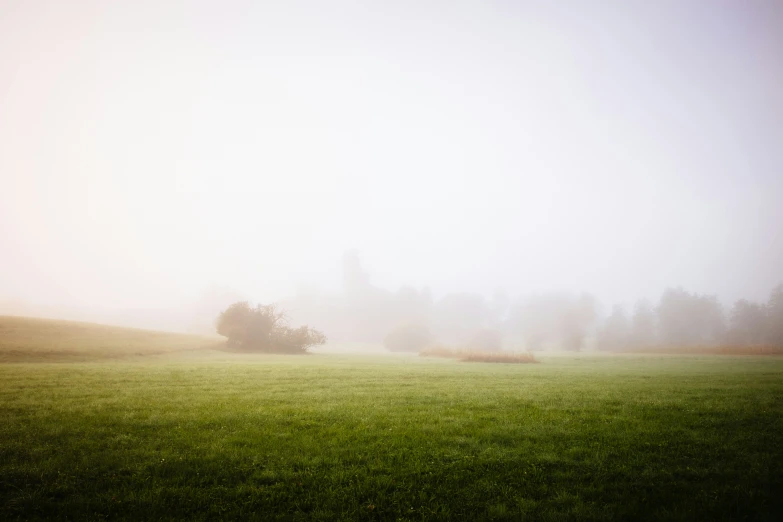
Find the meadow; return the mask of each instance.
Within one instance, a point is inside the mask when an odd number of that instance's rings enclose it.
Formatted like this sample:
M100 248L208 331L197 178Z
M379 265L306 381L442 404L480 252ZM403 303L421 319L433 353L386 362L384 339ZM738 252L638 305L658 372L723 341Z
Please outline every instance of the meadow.
M218 338L128 328L88 323L24 317L0 316L0 363L15 362L84 362L132 357L149 356L220 348L223 342Z
M0 352L14 353L17 361L0 364L0 519L150 520L779 520L783 515L783 359L773 356L576 355L568 357L540 356L540 364L490 364L411 356L320 353L307 356L239 355L205 348L210 339L192 337L139 351L135 343L102 340L79 352L76 334L69 338L70 362L51 362L58 345L51 338L38 362L25 352L23 327L6 317L1 322L16 324L13 351L0 339ZM107 356L130 345L122 356Z

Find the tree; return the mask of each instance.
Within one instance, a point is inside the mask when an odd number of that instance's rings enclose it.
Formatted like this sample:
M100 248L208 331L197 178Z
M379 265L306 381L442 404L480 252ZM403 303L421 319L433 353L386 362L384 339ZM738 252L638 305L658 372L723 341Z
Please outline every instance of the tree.
M783 283L772 289L766 308L767 312L767 317L766 338L768 343L773 346L783 347Z
M597 315L597 305L595 300L590 294L582 294L579 298L567 304L561 312L560 322L561 336L561 347L566 350L573 351L580 351L590 327Z
M285 313L277 310L275 305L258 305L253 307L245 300L231 305L219 315L216 324L217 334L227 337L229 346L248 351L272 353L306 353L309 347L326 343L326 338L323 333L306 326L293 329L287 326Z
M722 307L715 296L691 294L681 288L671 289L666 290L662 296L658 309L659 326L662 340L666 344L683 346L692 345L713 344L719 342L724 338L725 330L724 316Z
M751 345L760 344L764 342L767 331L767 313L765 305L750 302L742 298L736 302L733 307L730 314L730 327L728 332L727 339L730 343L741 345Z
M343 289L346 294L352 296L361 295L370 288L369 274L363 270L360 260L358 250L351 250L346 252L343 257Z
M615 305L612 310L612 314L608 317L598 335L598 348L602 350L613 351L620 351L627 348L630 332L630 326L629 321L624 309L621 305Z
M510 309L506 323L506 329L512 337L522 342L527 350L534 351L554 346L565 350L576 351L580 350L596 316L596 302L592 296L585 294L575 298L566 294L551 293L527 298Z
M455 345L463 345L470 341L477 332L488 326L489 312L485 300L481 295L468 293L456 293L446 295L433 306L432 324L435 337L440 341Z
M400 325L387 334L384 339L384 345L387 350L397 352L419 352L431 342L431 335L428 327L422 322L415 321Z
M520 301L510 308L506 322L506 329L512 338L522 345L529 351L539 351L545 349L550 342L551 334L554 328L553 319L554 297L549 295L533 296Z
M638 348L648 347L654 345L656 341L656 319L655 312L649 301L642 299L637 301L634 307L634 314L631 323L630 338L629 340L632 345Z
M501 290L497 290L494 294L488 306L488 310L490 318L490 322L494 328L495 327L501 324L505 318L509 308L510 300L507 294Z
M698 297L698 316L700 319L700 327L703 331L702 340L708 344L719 344L725 339L726 329L726 321L724 309L716 296L702 295Z

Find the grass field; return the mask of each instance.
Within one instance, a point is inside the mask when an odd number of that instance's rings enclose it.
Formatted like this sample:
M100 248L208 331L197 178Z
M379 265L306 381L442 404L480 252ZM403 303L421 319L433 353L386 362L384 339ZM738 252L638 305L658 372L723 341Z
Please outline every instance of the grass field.
M90 361L165 354L169 353L202 350L219 346L220 340L216 338L136 329L87 323L7 316L0 316L0 363L9 362L67 362Z
M774 357L688 356L608 356L540 357L541 364L492 364L400 356L357 355L259 356L191 351L88 362L0 364L0 519L379 520L779 520L783 512L783 358Z

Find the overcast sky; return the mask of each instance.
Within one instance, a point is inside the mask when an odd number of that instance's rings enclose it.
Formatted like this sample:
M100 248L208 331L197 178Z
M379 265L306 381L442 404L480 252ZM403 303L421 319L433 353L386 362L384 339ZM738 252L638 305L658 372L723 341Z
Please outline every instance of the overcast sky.
M356 248L374 284L388 288L429 285L436 297L455 290L492 293L501 287L513 296L547 290L591 291L606 304L646 296L655 300L667 285L716 294L727 303L741 296L764 300L772 286L783 281L783 2L772 0L387 2L0 0L0 298L85 306L173 308L186 304L211 284L232 288L263 302L293 294L300 283L338 290L342 254Z

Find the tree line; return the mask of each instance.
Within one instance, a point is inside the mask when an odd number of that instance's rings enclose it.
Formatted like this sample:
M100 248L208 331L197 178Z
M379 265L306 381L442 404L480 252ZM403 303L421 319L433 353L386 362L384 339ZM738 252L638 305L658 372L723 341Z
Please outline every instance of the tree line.
M219 317L218 332L229 338L229 345L237 349L303 354L310 347L325 342L324 331L336 342L383 343L388 350L416 352L435 345L477 351L523 350L534 351L552 349L575 351L590 348L614 352L647 350L661 347L673 349L715 346L754 346L783 348L783 283L773 289L767 301L762 304L740 299L727 311L716 296L692 293L680 288L667 288L656 304L642 298L630 308L615 304L608 315L603 315L598 301L589 294L547 293L513 299L500 290L488 299L477 293L452 293L435 300L427 288L402 287L395 292L372 286L355 253L347 253L343 266L343 291L337 295L306 292L279 303L280 309L270 305L253 307L246 302L235 303ZM300 324L313 325L293 329L286 324L289 316Z
M727 312L716 296L691 293L681 288L670 288L664 292L657 306L653 307L647 300L637 301L630 315L623 306L616 305L597 333L597 348L612 351L623 351L661 346L678 347L707 346L763 346L783 349L783 283L772 290L766 303L753 302L743 299L737 300Z

